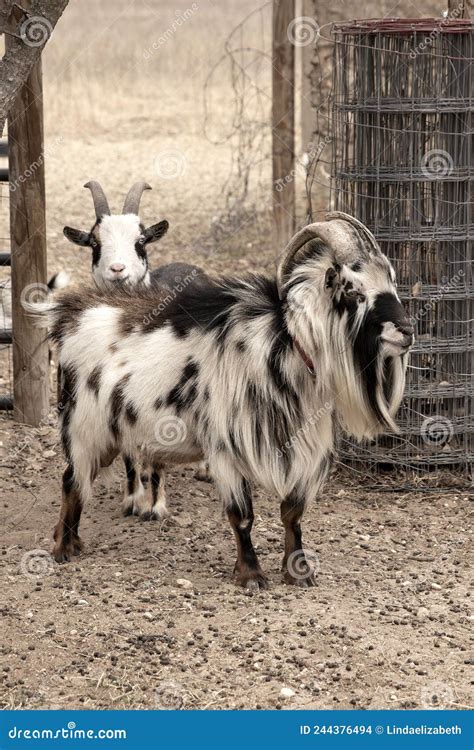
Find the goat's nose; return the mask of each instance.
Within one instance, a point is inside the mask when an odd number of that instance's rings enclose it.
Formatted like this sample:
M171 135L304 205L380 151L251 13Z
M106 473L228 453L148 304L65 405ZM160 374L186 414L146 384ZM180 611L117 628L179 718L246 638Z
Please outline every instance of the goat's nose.
M397 326L398 330L407 336L412 337L414 334L414 328L411 324L410 320L406 319L398 323Z
M114 272L114 273L118 273L122 272L125 268L125 265L120 263L115 263L110 266L110 270Z

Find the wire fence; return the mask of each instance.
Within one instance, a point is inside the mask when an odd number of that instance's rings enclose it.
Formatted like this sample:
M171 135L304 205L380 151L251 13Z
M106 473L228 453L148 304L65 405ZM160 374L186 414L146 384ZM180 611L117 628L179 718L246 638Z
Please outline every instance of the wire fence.
M474 172L472 148L474 23L470 20L446 19L372 20L335 25L331 130L333 135L331 206L354 215L370 228L395 267L400 296L415 324L416 341L410 361L405 398L397 419L401 431L399 436L379 438L375 443L361 447L345 437L340 440L341 460L375 471L383 465L399 466L419 474L447 467L469 472L473 461L473 364L474 360L472 258L472 184Z

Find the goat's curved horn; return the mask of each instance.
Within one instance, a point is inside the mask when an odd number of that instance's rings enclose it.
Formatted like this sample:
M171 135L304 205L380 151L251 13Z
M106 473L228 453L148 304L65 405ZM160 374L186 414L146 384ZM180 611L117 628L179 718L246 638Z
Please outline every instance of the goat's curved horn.
M152 189L150 185L143 181L138 181L130 188L125 199L122 214L138 214L140 201L143 191Z
M107 199L103 190L99 182L93 180L86 183L83 187L90 189L93 199L96 216L99 220L103 215L110 215L110 210Z
M368 251L378 255L382 254L380 248L374 236L363 223L354 217L345 213L337 211L326 214L326 220L340 220L345 221L355 227L358 232Z
M310 240L318 240L334 251L337 257L353 255L355 248L361 254L360 242L363 238L364 245L362 253L376 252L380 255L380 250L373 235L359 222L351 216L338 212L327 215L327 221L314 223L308 225L295 234L288 244L283 254L283 259L280 264L277 273L277 282L280 299L284 297L283 288L297 252Z

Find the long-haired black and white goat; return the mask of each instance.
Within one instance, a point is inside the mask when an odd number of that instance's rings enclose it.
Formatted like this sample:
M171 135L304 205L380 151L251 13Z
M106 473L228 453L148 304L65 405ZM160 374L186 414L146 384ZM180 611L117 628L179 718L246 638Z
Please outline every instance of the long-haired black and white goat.
M393 270L366 227L345 214L332 214L327 222L311 224L296 234L287 247L275 279L257 275L217 281L206 279L189 287L184 298L161 309L162 292L153 288L122 289L105 296L94 291L67 294L52 306L49 317L51 339L58 345L63 377L61 435L68 466L63 477L63 496L53 555L58 562L65 561L82 548L78 532L82 506L91 496L94 477L122 450L132 454L144 444L154 467L196 460L206 454L237 542L236 581L250 591L267 585L251 541L253 514L250 482L254 481L279 497L285 533L284 574L286 582L308 586L315 581L302 549L300 520L307 503L315 499L327 475L333 448L333 417L357 439L370 438L385 430L395 430L394 417L403 395L408 350L413 340L413 329L397 295ZM164 421L176 427L174 439L160 431Z
M161 239L168 230L168 222L163 220L147 228L139 218L140 201L145 190L151 190L151 186L143 181L135 182L126 195L121 214L112 214L104 190L98 181L92 180L83 186L91 190L96 217L90 232L65 226L63 231L66 238L75 244L92 249L92 277L97 288L105 292L121 285L132 287L141 285L158 287L169 291L168 300L181 295L188 285L206 276L204 270L192 264L175 262L150 270L147 252L148 245ZM138 515L143 520L161 520L168 515L165 487L165 471L153 472L151 495L147 496L141 477L140 467L133 455L123 454L126 473L126 487L122 507L125 515ZM202 479L209 479L207 464L202 461L196 476Z

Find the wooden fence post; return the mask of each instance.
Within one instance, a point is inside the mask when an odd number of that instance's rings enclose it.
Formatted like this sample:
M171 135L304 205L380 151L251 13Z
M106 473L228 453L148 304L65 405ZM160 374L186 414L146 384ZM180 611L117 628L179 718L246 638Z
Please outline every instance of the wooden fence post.
M448 0L448 17L455 13L454 17L461 18L470 18L472 10L472 0Z
M301 141L301 152L308 151L311 142L315 127L315 110L312 104L311 73L314 54L314 42L310 41L306 44L302 44L299 49L300 55L299 61L300 95L300 122L299 126ZM299 0L301 16L305 18L309 18L314 19L316 24L315 11L315 4L314 0ZM315 35L314 30L310 29L309 31L311 38Z
M291 40L291 24L295 16L295 0L273 0L272 81L272 155L274 246L277 253L282 251L295 229L295 125L294 121L295 73L295 47Z
M44 157L43 142L43 109L41 59L34 66L26 82L18 94L8 116L10 200L11 268L12 276L12 334L14 393L14 420L37 426L49 410L49 373L48 346L45 341L46 329L35 327L24 305L44 298L46 294L47 270Z

